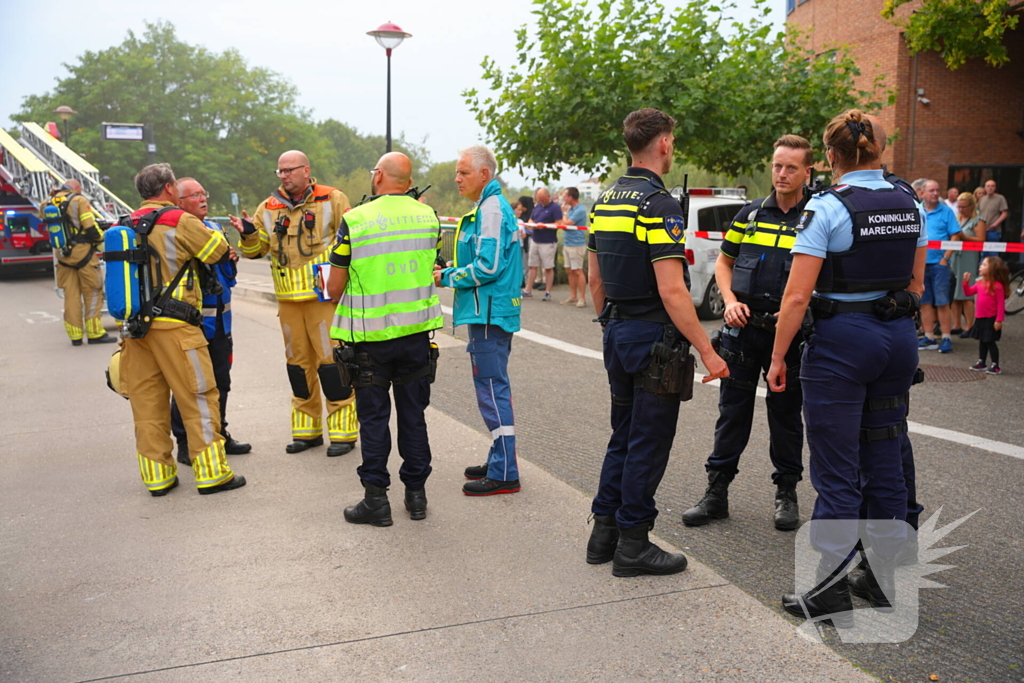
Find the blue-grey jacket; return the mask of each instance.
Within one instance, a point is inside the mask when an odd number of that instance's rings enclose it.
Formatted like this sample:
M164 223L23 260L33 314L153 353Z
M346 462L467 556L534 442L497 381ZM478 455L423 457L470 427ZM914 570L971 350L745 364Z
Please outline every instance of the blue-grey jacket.
M522 257L517 220L497 181L493 179L485 186L475 209L461 218L455 237L456 242L454 266L442 271L441 284L454 289L454 325L493 324L510 333L520 330Z

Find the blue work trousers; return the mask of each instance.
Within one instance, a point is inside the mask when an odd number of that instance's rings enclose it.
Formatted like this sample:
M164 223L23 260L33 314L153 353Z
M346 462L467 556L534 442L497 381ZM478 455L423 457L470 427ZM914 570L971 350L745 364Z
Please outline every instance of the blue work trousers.
M646 371L652 360L652 346L664 338L665 324L632 320L610 320L604 332L604 360L611 391L611 435L603 463L598 491L592 503L592 512L601 515L615 514L617 527L624 529L652 524L658 515L655 494L666 469L675 434L680 406L679 394L656 394L645 391L635 379L636 374Z
M474 382L480 413L493 440L487 458L487 477L496 481L511 481L519 479L511 386L508 371L508 361L511 350L512 334L495 325L470 324L469 329L469 342L466 349L471 355Z
M708 471L724 471L731 479L737 473L740 457L749 442L756 401L756 390L759 379L769 369L775 336L773 332L749 325L739 328L725 328L721 338L730 376L721 380L719 407L720 414L716 423L714 448L705 466ZM789 381L785 392L768 392L765 400L770 437L769 456L774 468L772 479L776 485L781 481L794 484L802 478L803 426L801 416L803 397L799 382L795 381L799 367L802 335L798 334L786 355L786 362L794 381Z
M800 375L804 396L804 416L810 453L810 479L818 495L812 520L846 520L849 524L827 525L828 533L811 531L811 541L831 566L839 566L852 552L858 540L858 524L863 508L868 520L906 520L907 510L907 488L904 473L904 454L910 441L904 435L868 441L862 439L861 430L902 425L907 413L904 405L869 412L865 410L865 400L897 398L908 393L919 360L914 323L909 317L886 323L867 313L845 313L815 322L814 332L804 349ZM882 557L893 557L905 539L905 525L888 525L876 537L869 522L867 530L872 548Z
M397 442L399 454L403 461L398 475L407 488L415 490L422 489L432 470L430 449L424 411L429 406L431 389L429 377L425 376L410 382L391 385L397 416ZM360 428L362 464L356 469L360 480L378 487L389 487L391 482L387 466L392 444L390 428L391 398L388 388L376 385L356 388L356 407ZM355 344L355 352L368 354L373 371L377 374L393 379L409 375L429 365L430 347L429 332L423 332L380 342L363 342Z

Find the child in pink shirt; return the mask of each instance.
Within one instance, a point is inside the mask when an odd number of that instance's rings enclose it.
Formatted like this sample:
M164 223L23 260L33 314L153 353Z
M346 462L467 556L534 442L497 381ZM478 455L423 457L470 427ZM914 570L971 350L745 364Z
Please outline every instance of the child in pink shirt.
M1001 336L1001 330L1004 318L1005 297L1009 286L1009 269L1000 257L991 256L984 259L979 266L979 277L974 285L969 285L970 273L963 273L962 287L965 294L975 296L976 321L971 330L971 338L979 339L979 360L971 369L995 375L1001 374L997 343ZM986 368L986 358L991 353L992 365Z

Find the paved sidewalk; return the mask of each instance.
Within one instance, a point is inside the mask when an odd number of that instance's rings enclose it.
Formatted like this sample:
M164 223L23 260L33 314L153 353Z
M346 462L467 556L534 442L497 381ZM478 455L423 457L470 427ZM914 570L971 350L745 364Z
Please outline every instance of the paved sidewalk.
M132 427L127 403L110 393L99 378L110 347L70 348L57 325L0 326L0 348L5 348L4 392L21 399L0 427L0 577L0 681L451 681L875 681L828 648L799 638L792 624L699 563L672 577L613 578L610 565L589 566L584 561L589 501L577 491L527 462L522 463L524 488L520 494L472 500L460 493L462 467L478 462L489 444L485 436L434 409L427 414L436 469L428 484L428 519L411 522L403 509L401 484L391 488L394 526L386 529L347 525L340 512L362 495L355 473L359 452L328 460L322 448L291 456L283 453L288 400L274 310L239 298L235 311L240 340L230 415L234 435L254 443L254 453L230 461L251 483L240 491L198 497L189 472L182 472L182 486L165 498L151 498L141 486L131 452ZM452 354L463 344L441 334Z

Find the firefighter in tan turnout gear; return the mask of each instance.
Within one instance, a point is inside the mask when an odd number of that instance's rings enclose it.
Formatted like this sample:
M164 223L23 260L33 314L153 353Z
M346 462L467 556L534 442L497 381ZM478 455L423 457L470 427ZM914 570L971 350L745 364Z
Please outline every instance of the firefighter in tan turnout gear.
M97 225L93 211L87 199L81 195L81 185L78 180L70 179L59 188L47 202L56 206L68 238L68 249L58 251L57 284L64 292L64 327L73 345L80 346L85 336L90 344L117 342L116 338L108 335L102 325L101 316L104 301L98 252L102 244L102 233Z
M326 453L330 457L343 455L353 449L358 432L353 389L342 386L334 367L333 348L336 344L329 334L335 306L317 291L316 266L327 263L327 249L336 235L344 213L351 208L346 195L338 189L318 184L311 176L308 157L300 151L290 151L279 156L277 174L281 181L279 189L260 204L252 218L244 211L242 218L230 216L232 225L241 233L241 253L251 260L271 254L271 267L285 347L287 371L293 394L291 420L293 441L286 448L287 453L297 453L323 444L321 387L327 402L327 425L330 443Z
M171 290L169 298L159 297L159 309L144 336L125 338L120 363L121 388L129 395L135 424L138 458L143 481L153 496L162 496L178 485L177 464L172 454L170 394L175 398L186 429L192 470L200 494L210 494L242 487L247 481L232 471L227 462L220 427L219 392L201 323L202 285L195 259L211 264L228 260L229 246L222 233L212 231L197 218L177 207L179 194L171 166L156 163L141 170L134 181L144 202L130 217L137 229L143 217L158 211L148 237L148 267L161 291ZM122 254L106 252L108 261L125 260Z

